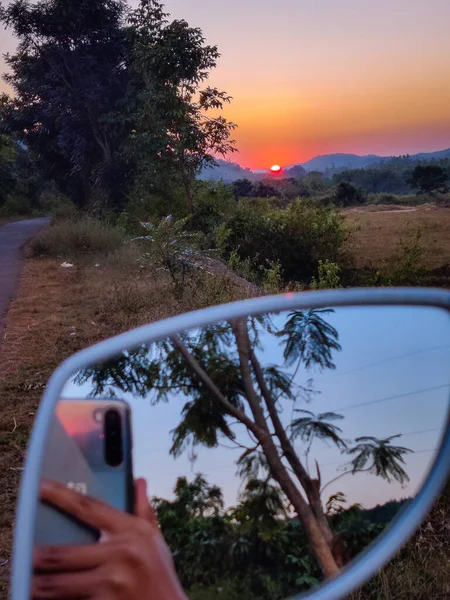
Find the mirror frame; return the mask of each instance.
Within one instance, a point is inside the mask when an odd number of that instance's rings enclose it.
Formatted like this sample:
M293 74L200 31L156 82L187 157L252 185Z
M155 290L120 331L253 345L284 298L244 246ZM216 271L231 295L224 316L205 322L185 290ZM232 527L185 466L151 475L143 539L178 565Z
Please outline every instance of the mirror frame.
M104 341L73 355L59 366L50 378L38 410L26 456L25 467L21 482L14 534L11 600L29 600L32 566L32 548L36 503L40 480L39 476L42 459L42 452L53 410L67 380L79 370L113 357L128 347L158 340L181 331L249 315L292 310L331 307L372 306L419 306L440 308L448 311L450 319L450 292L438 289L398 288L319 291L268 296L207 308L150 324ZM373 576L384 564L388 562L416 531L445 485L450 473L450 410L440 450L427 479L415 500L393 521L379 538L365 550L335 579L324 582L309 592L299 594L294 598L308 598L312 600L338 600L345 597Z

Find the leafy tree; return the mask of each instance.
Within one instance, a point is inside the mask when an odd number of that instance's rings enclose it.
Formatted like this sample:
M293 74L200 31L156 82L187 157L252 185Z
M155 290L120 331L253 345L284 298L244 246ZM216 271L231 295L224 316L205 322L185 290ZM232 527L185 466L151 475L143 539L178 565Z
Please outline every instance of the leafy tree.
M4 135L0 135L0 179L1 183L0 192L0 208L4 203L9 194L14 190L16 183L15 169L17 156L13 143L10 138Z
M237 320L231 323L219 323L138 349L124 358L80 374L78 382L92 381L94 395L109 393L112 385L145 397L152 391L152 402L170 401L172 393L184 395L187 399L181 413L180 423L172 430L173 440L171 452L175 457L188 450L194 455L196 446L217 447L223 437L244 451L237 462L239 474L251 482L246 499L261 502L275 514L282 507L276 503L272 486L278 487L297 515L322 573L327 577L337 573L347 559L345 547L332 529L322 498L324 488L318 466L316 476L311 475L294 447L293 435L303 439L306 454L313 439L330 441L346 452L347 443L333 421L342 420L339 415L332 413L293 419L287 427L281 416L281 400L295 402L302 396L310 398L311 388L299 386L295 379L298 369L334 369L333 353L340 351L338 332L326 319L329 310L292 311L281 323L270 316ZM351 446L350 456L356 455L343 477L364 469L388 480L401 477L404 449L391 445L390 441L364 437L356 440L356 446ZM264 364L260 349L263 334L281 342L284 365ZM244 446L236 440L235 423L245 427L254 443L250 446Z
M396 435L385 439L379 439L372 437L360 437L355 439L356 445L348 451L350 455L356 455L352 461L353 472L358 471L365 470L389 481L393 479L403 484L405 481L409 481L409 477L401 465L405 463L403 456L411 452L408 448L392 445L391 441L401 436Z
M138 90L136 108L132 115L134 126L130 147L132 155L138 158L139 179L142 185L153 185L155 179L167 178L172 175L179 179L184 187L191 212L194 204L193 187L195 179L205 167L215 164L215 155L225 155L236 150L230 136L236 125L219 116L210 116L232 100L226 93L210 86L202 87L220 55L216 46L206 45L201 29L191 27L183 20L167 21L161 4L155 0L141 0L139 7L129 17L133 39L131 66Z
M55 179L64 191L70 191L72 196L81 205L86 205L92 197L92 190L104 187L112 194L119 194L124 175L117 152L125 127L115 117L128 82L123 24L126 5L120 0L86 0L74 3L67 0L30 2L26 0L17 0L1 10L0 19L4 25L12 29L19 42L17 53L6 57L6 62L12 72L4 77L14 90L6 118L6 127L41 159L41 167L46 170L49 178Z
M234 195L236 199L244 197L249 197L252 195L253 187L252 182L247 179L239 179L234 181L232 185Z
M413 188L418 188L420 193L432 193L438 191L447 189L448 174L445 168L439 165L433 164L422 165L418 164L413 170L409 182Z
M5 58L11 72L5 78L15 91L4 112L2 127L21 141L39 158L41 169L81 206L101 210L108 206L115 209L123 207L127 193L133 186L150 186L153 191L167 187L166 180L177 181L184 186L191 207L193 202L192 183L204 165L214 163L214 156L232 151L234 146L228 137L235 126L220 116L208 116L231 100L225 93L210 87L202 87L219 55L216 46L205 46L201 30L189 27L185 21L168 22L161 3L156 0L142 0L136 10L128 12L124 0L83 0L74 3L69 0L39 0L36 4L26 0L16 0L0 11L0 21L14 32L19 41L18 52Z
M339 206L345 207L357 205L363 203L365 199L364 195L361 189L356 187L351 183L344 180L339 182L336 188L334 196L335 203Z

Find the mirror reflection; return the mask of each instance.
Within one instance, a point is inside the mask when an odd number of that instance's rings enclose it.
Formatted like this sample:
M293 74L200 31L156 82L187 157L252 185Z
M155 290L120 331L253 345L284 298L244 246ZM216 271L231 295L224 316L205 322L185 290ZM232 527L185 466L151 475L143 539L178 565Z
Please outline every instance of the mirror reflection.
M422 307L349 307L290 311L243 318L180 332L172 337L125 350L118 358L84 369L68 381L57 407L43 469L65 483L85 482L91 494L101 497L107 487L109 503L121 507L126 491L120 480L131 446L126 425L113 443L109 458L105 452L105 418L114 408L124 424L131 419L133 475L146 478L161 530L173 554L182 585L190 599L225 598L282 598L309 589L337 573L382 534L388 524L416 497L436 457L447 420L449 401L449 321L447 311ZM68 439L78 448L89 468L89 477L63 462Z

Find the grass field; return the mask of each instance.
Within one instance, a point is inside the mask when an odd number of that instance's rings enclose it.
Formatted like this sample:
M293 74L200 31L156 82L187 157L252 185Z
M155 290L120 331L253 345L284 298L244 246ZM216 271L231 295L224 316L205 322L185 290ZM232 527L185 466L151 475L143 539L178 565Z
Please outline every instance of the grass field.
M379 268L383 262L389 260L398 247L401 236L408 233L421 230L422 266L428 269L435 269L450 264L450 209L427 205L414 208L405 208L389 206L372 206L346 210L347 223L352 231L348 246L351 252L357 268Z

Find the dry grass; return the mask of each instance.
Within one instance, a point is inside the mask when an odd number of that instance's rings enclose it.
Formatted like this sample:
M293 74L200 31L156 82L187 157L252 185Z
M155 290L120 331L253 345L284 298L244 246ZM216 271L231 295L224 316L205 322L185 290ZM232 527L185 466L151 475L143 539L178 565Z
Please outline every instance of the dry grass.
M245 298L259 293L251 286L244 285L237 277L226 274L195 273L189 280L182 298L174 296L171 282L163 275L156 277L146 275L135 260L137 251L125 246L123 251L117 252L104 267L87 266L69 269L61 268L60 262L52 259L29 259L25 265L17 298L13 303L7 317L5 338L0 346L0 435L2 483L0 487L0 562L10 557L11 525L14 519L15 502L26 445L33 420L45 384L54 368L64 359L78 350L137 326L210 305ZM6 597L9 566L0 567L0 597Z
M350 600L449 600L450 594L450 482L427 519L412 539L399 553L395 559L378 573L376 577L360 590L351 595Z
M367 267L377 269L390 258L397 247L400 238L405 231L418 228L422 231L423 261L423 266L428 269L433 269L450 264L450 209L427 205L410 210L398 210L390 205L386 211L379 207L370 207L346 210L347 223L352 230L349 246L357 268Z

